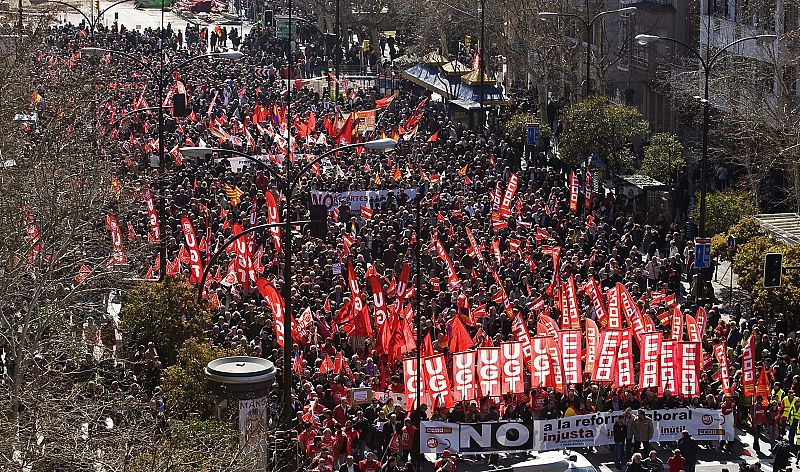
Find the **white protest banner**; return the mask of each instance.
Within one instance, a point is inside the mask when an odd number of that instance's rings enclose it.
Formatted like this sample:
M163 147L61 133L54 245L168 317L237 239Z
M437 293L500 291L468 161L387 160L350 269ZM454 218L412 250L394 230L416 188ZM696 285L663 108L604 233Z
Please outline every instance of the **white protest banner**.
M604 412L549 420L535 420L532 425L517 421L499 422L486 422L477 424L438 422L422 422L420 429L420 447L422 453L442 452L445 448L456 454L482 454L494 452L513 452L535 450L540 451L584 447L593 447L613 444L613 421L623 412ZM732 415L722 415L720 410L679 408L647 411L647 416L653 420L654 436L651 441L660 442L673 442L680 438L682 431L687 430L697 441L733 440L735 434Z
M351 211L359 213L362 206L372 209L380 208L390 195L397 196L403 191L409 199L415 198L419 190L415 188L410 189L378 190L374 191L358 190L342 192L338 192L311 190L311 205L324 205L329 211L340 206L344 202L349 202Z

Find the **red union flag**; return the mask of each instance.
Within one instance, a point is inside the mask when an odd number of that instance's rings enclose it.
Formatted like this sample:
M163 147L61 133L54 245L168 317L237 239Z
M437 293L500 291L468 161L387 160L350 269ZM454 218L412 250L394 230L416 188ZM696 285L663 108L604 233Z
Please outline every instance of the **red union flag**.
M145 190L143 193L143 197L145 202L148 218L148 223L150 228L149 239L151 243L156 244L160 243L160 229L157 214L152 196L149 190Z
M406 402L405 407L406 411L410 411L414 409L418 394L421 394L420 387L424 388L424 384L420 385L418 377L417 364L417 359L412 357L403 360L405 387Z
M593 309L596 317L601 326L606 326L608 323L608 314L607 312L601 296L601 290L599 284L594 278L594 276L590 276L588 282L585 287L585 291L590 298L592 302Z
M720 378L724 395L731 395L732 390L731 385L730 373L727 355L727 348L725 342L713 345L714 355L719 365Z
M371 219L374 213L373 210L367 207L362 205L360 208L360 214L363 219L367 220Z
M592 174L587 165L587 168L585 174L585 188L584 192L585 196L585 208L590 211L592 204L593 193L592 184Z
M754 335L751 335L747 341L741 355L742 371L742 381L745 395L754 395L756 392L756 378L754 342Z
M566 387L563 372L561 366L561 355L559 346L556 340L549 338L547 342L548 346L548 353L551 366L551 370L553 374L551 378L552 381L550 386L557 392L565 394L566 392Z
M610 329L622 329L621 315L620 310L620 297L617 287L614 287L605 292L608 300L608 323L607 327Z
M522 342L506 342L501 344L502 364L502 386L501 390L503 394L508 393L524 393L524 374L523 365Z
M649 332L642 335L642 345L640 351L640 361L639 388L644 389L652 387L659 387L659 352L661 348L662 338L662 333L658 332Z
M520 342L524 360L527 364L529 371L533 372L532 355L533 350L531 338L529 330L522 317L518 312L512 320L512 332L516 340Z
M516 174L512 173L510 177L504 193L502 199L499 211L503 218L508 218L510 215L510 206L516 192L517 191L518 181Z
M562 328L580 329L580 316L577 298L577 293L574 281L574 276L571 274L565 285L566 289L562 291L564 297L566 301L566 307L562 307L566 317L561 319L569 323L563 325Z
M675 341L682 341L683 337L683 314L678 306L674 306L676 307L672 307L671 328L671 339Z
M268 190L264 192L265 196L267 213L267 224L276 224L280 222L278 205L272 192ZM274 246L276 253L281 251L281 231L279 226L272 226L269 230L272 236Z
M483 347L477 349L477 377L481 396L492 396L496 397L500 396L500 385L501 381L500 376L500 348L496 347Z
M200 252L198 248L198 242L196 238L194 229L190 220L184 215L181 219L181 225L189 254L190 278L190 282L196 283L201 281L203 271L202 262L200 258Z
M699 375L700 362L702 358L702 350L700 342L678 342L679 349L680 369L680 388L679 393L689 398L700 396Z
M617 352L620 347L621 330L609 330L601 331L597 357L594 370L592 374L592 381L597 382L612 382L616 380L614 375L616 371L615 366L617 356Z
M235 271L238 281L247 290L250 286L250 281L256 278L255 270L250 253L250 247L245 237L239 237L234 244L236 250L235 267ZM233 225L233 235L237 235L243 232L242 226L238 223ZM190 260L191 258L191 246L190 248ZM199 250L198 255L199 258Z
M621 331L619 338L619 349L617 353L615 387L626 387L634 384L634 371L632 349L632 337L631 328Z
M569 203L570 211L577 212L578 204L579 182L576 176L574 171L570 170L570 190Z
M272 312L276 335L276 340L280 347L284 348L285 329L283 321L284 315L284 303L283 299L272 284L263 278L259 278L256 282L256 286Z
M432 399L433 406L445 406L449 408L453 405L453 400L450 389L444 354L424 358L424 367L425 387L428 391Z
M495 188L492 193L492 204L491 209L494 211L500 210L502 192L501 187L501 183L498 179Z
M662 395L667 390L674 394L677 392L676 387L676 370L675 357L677 354L677 342L673 340L662 340L661 345L660 360L660 377L659 394Z
M457 353L453 355L454 401L468 401L476 398L475 363L475 350L469 352Z
M457 290L460 286L460 282L450 257L438 237L435 237L433 243L438 256L445 265L448 277L448 289L452 291Z
M391 331L388 325L388 313L385 294L381 283L377 276L371 275L368 279L373 296L374 309L373 311L377 333L377 345L379 352L386 353L389 348L389 344L391 337Z
M580 356L582 331L578 329L563 330L559 332L559 342L562 358L562 364L565 382L568 385L576 385L582 383L582 376Z
M707 323L707 315L706 310L702 307L698 307L695 318L698 329L701 337L705 334Z
M621 283L617 283L617 292L618 296L621 300L626 319L629 326L633 329L633 333L640 343L640 336L646 331L644 325L641 314L638 307L627 289Z
M590 319L586 319L586 357L585 372L593 373L596 364L598 344L600 335L600 332L596 323Z
M690 342L702 342L698 324L694 317L687 314L685 318L686 318L686 329L688 336Z
M545 336L535 336L532 340L532 346L533 350L532 355L531 388L545 388L550 386L552 374L549 352L549 342L552 338Z
M113 214L109 214L106 219L106 223L109 229L113 247L111 257L108 263L109 266L126 264L127 262L126 257L124 252L122 234L117 219Z

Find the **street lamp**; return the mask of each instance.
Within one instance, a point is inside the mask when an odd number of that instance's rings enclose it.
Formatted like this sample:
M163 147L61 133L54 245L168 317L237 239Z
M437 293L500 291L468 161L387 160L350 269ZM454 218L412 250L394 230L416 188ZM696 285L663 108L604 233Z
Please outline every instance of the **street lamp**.
M602 11L590 18L589 13L588 3L587 1L586 18L584 18L579 15L571 13L541 12L538 15L540 19L544 21L560 17L570 17L579 20L583 25L585 29L587 39L586 62L586 99L591 95L591 76L590 72L591 66L591 52L593 37L593 28L595 21L608 14L617 13L623 13L634 12L638 9L634 6L627 7L606 11Z
M641 46L660 41L669 41L683 46L699 59L704 75L704 92L703 97L695 96L704 107L703 126L701 166L700 209L699 237L706 237L706 217L707 171L708 149L709 113L710 106L709 95L709 84L711 70L724 52L734 46L746 41L773 41L777 39L777 35L756 35L743 38L730 42L712 55L709 45L706 49L705 55L696 49L682 41L673 38L644 34L638 34L635 39Z
M331 155L344 150L360 147L367 149L381 151L387 151L392 149L397 145L396 141L390 138L384 138L361 143L348 144L324 152L311 161L305 164L298 172L294 173L288 167L285 176L279 176L275 170L262 161L248 154L234 150L215 148L182 148L181 152L187 151L187 155L202 156L225 152L247 159L255 163L262 169L267 171L277 180L286 200L286 215L281 225L284 226L282 247L285 257L283 272L284 324L284 333L291 333L292 317L291 283L292 253L291 243L292 207L292 198L301 177L316 164ZM283 354L283 413L287 428L292 419L291 413L292 407L292 389L291 380L292 364L291 349L287 341L284 345ZM206 280L211 268L221 253L237 239L255 231L275 226L275 223L253 226L226 241L222 246L208 261L203 273L198 289L198 299L201 299Z
M166 211L164 189L165 185L161 180L164 174L165 164L164 133L164 83L173 77L173 73L190 63L205 58L219 58L233 60L241 59L245 55L239 51L229 51L206 54L190 57L165 70L163 50L158 70L135 55L122 51L96 47L86 47L81 49L81 53L87 57L96 57L106 54L110 54L122 56L139 65L150 75L151 79L157 82L159 102L161 105L157 107L158 115L158 152L159 156L158 165L159 172L157 178L159 195L158 212L161 236L159 247L162 265L166 263L167 259L165 215ZM159 281L163 281L165 277L165 271L162 266L159 270Z
M97 25L106 12L117 5L131 1L132 0L120 0L113 3L104 9L98 11L96 18L94 15L94 8L90 1L90 12L91 18L85 14L82 10L78 8L74 5L63 1L55 0L30 0L31 5L36 6L44 5L48 3L53 4L57 4L71 9L81 15L86 21L89 26L90 32L90 38L93 43L94 41L94 35Z

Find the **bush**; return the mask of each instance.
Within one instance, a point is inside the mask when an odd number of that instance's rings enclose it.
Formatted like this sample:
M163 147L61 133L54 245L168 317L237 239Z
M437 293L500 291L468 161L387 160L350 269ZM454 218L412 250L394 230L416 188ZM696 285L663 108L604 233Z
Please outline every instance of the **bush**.
M187 339L198 336L210 328L211 316L204 304L197 301L197 293L194 287L188 285L184 278L168 278L163 282L144 281L137 284L128 294L120 314L121 320L121 329L128 342L135 344L155 343L160 359L164 365L171 365L176 359L178 347Z
M640 167L638 174L646 175L663 183L669 183L672 173L678 168L684 165L685 161L683 157L683 146L674 134L670 133L656 133L651 136L649 144L644 151L644 158Z
M184 415L191 412L198 413L204 418L209 418L213 412L213 396L208 386L204 373L204 369L210 361L218 358L245 354L239 350L218 348L211 347L208 342L198 338L192 338L185 341L181 346L177 356L176 364L167 368L163 373L162 388L167 408L173 414Z
M539 123L540 129L540 142L538 148L539 152L549 148L549 144L551 131L548 124L542 122L536 114L530 113L516 113L507 121L503 125L504 131L509 134L512 140L523 145L527 142L527 127L528 123Z
M757 209L753 204L749 195L745 192L733 190L726 190L718 192L708 193L706 200L707 211L706 218L706 234L715 234L727 232L730 227L746 216L751 216L757 214ZM699 222L700 194L695 195L695 204L690 216L694 219Z
M733 225L726 231L715 235L712 239L712 254L723 258L727 260L732 260L734 255L728 249L728 236L733 235L736 239L736 247L746 244L754 238L765 234L758 220L751 216L746 216Z
M739 277L739 285L745 290L751 293L755 309L765 314L773 315L777 313L795 313L800 312L800 274L796 271L784 271L782 279L781 287L767 289L763 287L763 275L764 255L769 252L779 252L784 254L783 265L800 265L800 246L790 246L768 236L756 236L744 244L738 245L734 261L734 266Z
M559 146L562 160L573 166L580 166L588 156L596 152L608 165L613 172L618 173L629 170L633 162L633 156L627 147L635 137L646 135L649 131L649 126L635 107L614 104L605 98L595 97L573 105L565 109L562 119L564 129L560 139Z

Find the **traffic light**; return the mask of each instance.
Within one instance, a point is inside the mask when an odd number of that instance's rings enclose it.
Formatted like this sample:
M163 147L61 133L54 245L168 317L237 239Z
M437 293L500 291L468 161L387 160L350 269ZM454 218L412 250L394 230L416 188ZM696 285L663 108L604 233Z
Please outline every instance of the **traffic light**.
M765 288L778 287L781 285L782 268L782 261L783 253L768 253L765 255L764 270L764 279L763 284Z
M269 28L274 26L274 11L272 10L265 10L264 13L264 18L263 27L265 28Z
M327 208L323 205L311 205L309 209L310 211L310 221L309 227L312 237L323 239L327 236L328 228L328 219Z

